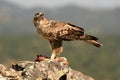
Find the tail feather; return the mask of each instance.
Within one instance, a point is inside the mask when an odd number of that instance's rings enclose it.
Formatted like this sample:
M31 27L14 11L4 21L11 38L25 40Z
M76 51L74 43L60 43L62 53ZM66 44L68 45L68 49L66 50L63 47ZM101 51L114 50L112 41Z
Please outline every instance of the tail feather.
M100 43L96 41L99 39L95 37L90 35L85 35L83 38L83 40L95 46L101 48L99 47L104 46Z
M99 48L103 46L102 44L94 40L84 40L87 42Z
M93 40L97 41L98 39L99 38L89 35L85 35L85 39L89 40Z

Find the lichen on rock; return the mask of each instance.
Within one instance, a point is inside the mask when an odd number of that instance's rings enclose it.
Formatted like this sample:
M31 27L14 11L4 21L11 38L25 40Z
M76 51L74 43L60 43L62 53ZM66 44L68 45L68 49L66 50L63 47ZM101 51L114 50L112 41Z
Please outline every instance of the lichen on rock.
M65 65L60 62L54 61L53 63L52 61L50 62L46 60L44 61L39 61L41 62L33 61L19 61L13 64L12 65L12 69L11 67L8 71L5 66L1 64L0 67L0 80L94 80L93 78L82 73L74 70L72 69L67 65Z

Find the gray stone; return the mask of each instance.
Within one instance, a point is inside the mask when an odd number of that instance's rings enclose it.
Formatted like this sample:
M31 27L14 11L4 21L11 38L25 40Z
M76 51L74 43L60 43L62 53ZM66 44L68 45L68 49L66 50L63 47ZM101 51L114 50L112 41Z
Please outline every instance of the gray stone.
M82 73L74 70L72 69L67 65L65 65L59 62L53 61L55 62L43 61L39 62L33 61L19 61L13 64L11 69L7 70L6 71L6 67L2 65L2 67L0 64L0 80L94 80L93 78Z

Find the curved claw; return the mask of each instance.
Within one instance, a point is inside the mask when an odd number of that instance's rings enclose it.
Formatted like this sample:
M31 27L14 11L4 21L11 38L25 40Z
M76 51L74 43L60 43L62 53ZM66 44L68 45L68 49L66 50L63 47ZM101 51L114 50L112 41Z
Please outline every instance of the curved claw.
M56 56L57 55L52 53L50 60L53 61L54 61L54 60Z
M49 59L48 62L49 63L54 62L54 60Z

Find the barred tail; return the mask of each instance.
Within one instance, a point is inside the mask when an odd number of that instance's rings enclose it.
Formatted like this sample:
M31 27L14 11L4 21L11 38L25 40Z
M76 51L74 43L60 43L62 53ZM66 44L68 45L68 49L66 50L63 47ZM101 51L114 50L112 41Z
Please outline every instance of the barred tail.
M104 46L100 43L96 41L99 39L95 37L90 35L85 35L82 40L84 40L84 41L89 43L95 46L101 48L99 47Z

